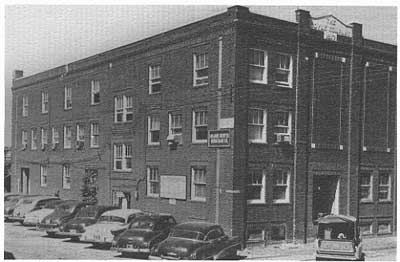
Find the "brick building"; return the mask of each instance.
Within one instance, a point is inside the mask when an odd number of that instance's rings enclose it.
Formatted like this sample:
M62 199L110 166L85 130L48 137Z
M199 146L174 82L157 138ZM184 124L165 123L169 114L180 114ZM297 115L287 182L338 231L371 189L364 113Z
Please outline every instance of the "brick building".
M228 234L240 236L250 241L300 239L313 235L313 221L323 213L359 214L364 234L383 234L396 232L396 174L395 170L396 134L396 46L364 39L361 24L345 25L332 15L313 19L307 11L296 10L296 24L252 13L245 7L233 6L224 13L109 51L28 77L23 77L22 71L15 71L13 86L13 140L15 171L12 180L13 190L32 193L53 193L58 191L63 198L80 198L83 177L88 176L96 188L99 203L141 208L149 211L173 213L178 221L199 220L221 223Z

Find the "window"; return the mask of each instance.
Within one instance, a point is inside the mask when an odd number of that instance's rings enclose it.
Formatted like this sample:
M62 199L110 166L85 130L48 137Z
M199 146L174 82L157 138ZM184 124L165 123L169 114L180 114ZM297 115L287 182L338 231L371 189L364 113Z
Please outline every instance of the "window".
M64 148L66 149L70 149L72 144L72 127L70 126L64 126Z
M379 201L387 201L391 199L391 178L390 174L385 172L386 173L379 173L379 180L378 193L378 197Z
M159 197L160 189L160 180L159 171L158 167L150 166L152 167L147 167L147 195L150 196L155 197Z
M248 138L249 142L254 143L266 143L266 120L267 122L266 115L266 111L261 109L249 109L248 116Z
M99 147L99 124L97 123L91 123L91 131L90 146L93 148Z
M21 133L21 142L23 149L27 148L28 144L28 132L24 130L22 130Z
M76 139L76 141L80 142L84 142L85 130L83 124L77 124Z
M278 65L276 69L275 75L276 79L276 84L279 86L288 87L292 87L292 56L284 54L278 54Z
M285 240L286 238L286 226L282 224L283 225L271 225L271 240Z
M161 84L160 69L160 65L151 65L153 66L149 66L149 94L157 93L161 91Z
M52 141L53 147L54 149L56 145L59 144L59 134L57 128L53 127L52 130Z
M22 112L22 116L24 117L28 116L28 109L29 105L28 100L28 96L24 95L22 98L22 102L23 100L22 105L23 105Z
M117 123L129 121L132 121L133 117L133 100L132 96L117 96L119 97L115 97L115 111L114 116L115 114L115 120L113 120Z
M368 235L373 233L372 230L372 223L362 223L360 226L360 231L361 235Z
M265 230L260 228L248 228L247 231L247 241L252 242L262 241L266 240L266 237Z
M151 145L159 145L160 143L160 120L159 115L153 115L148 117L148 144Z
M289 203L289 190L290 172L287 170L274 170L273 175L273 202L276 203Z
M265 203L265 190L266 184L265 175L263 171L261 170L250 170L250 182L247 186L247 197L248 203Z
M47 185L47 166L41 165L40 166L40 181L41 187L46 187Z
M250 49L249 60L249 78L250 82L267 84L267 54L265 51L253 49Z
M203 167L192 167L191 192L191 198L192 200L201 201L206 201L206 169Z
M70 189L71 187L71 182L70 171L70 167L67 165L63 165L62 180L62 185L63 189Z
M372 201L372 174L368 172L362 172L360 175L360 193L361 201Z
M203 110L198 110L200 111L194 111L193 114L193 123L192 138L192 142L195 143L207 143L208 133L208 128L207 111Z
M48 92L46 91L44 91L41 93L42 97L42 110L41 108L42 113L48 113Z
M72 88L70 87L65 87L64 94L64 109L71 109L72 107Z
M94 105L100 103L100 81L98 80L92 80L91 83L91 104Z
M179 144L182 144L182 114L174 114L170 113L169 116L169 136L173 136L177 139Z
M43 128L41 128L41 149L44 150L46 145L48 144L48 136L47 129Z
M120 171L124 171L131 170L132 166L132 147L131 145L123 144L115 144L114 147L114 170Z
M391 226L390 222L378 222L378 234L386 234L391 233Z
M194 68L193 85L196 86L204 85L208 84L208 54L206 53L201 53L199 54L194 54Z
M37 141L38 143L37 138L38 140L37 136L37 132L36 127L35 129L31 129L31 148L32 150L36 150L37 148Z
M274 115L275 116L274 123L274 129L275 143L279 143L284 142L291 143L291 129L292 117L291 112L275 112Z

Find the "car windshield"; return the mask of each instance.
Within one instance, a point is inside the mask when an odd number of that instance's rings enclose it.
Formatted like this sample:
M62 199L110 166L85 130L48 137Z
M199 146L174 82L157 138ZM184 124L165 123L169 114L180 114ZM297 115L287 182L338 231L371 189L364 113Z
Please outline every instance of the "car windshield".
M60 211L69 212L67 213L72 213L74 209L75 206L70 204L61 204L57 206L56 209L56 210Z
M354 237L354 227L353 223L332 223L328 224L319 224L318 229L318 237L319 239L328 240L352 240Z
M90 209L85 208L78 212L77 217L88 217L92 218L96 217L96 210Z
M133 221L130 226L131 229L153 229L155 224L153 220L149 219L139 219L141 218L134 220Z
M101 216L99 219L100 222L112 222L125 223L125 219L121 217L115 216Z
M204 240L204 234L200 232L195 231L183 230L174 230L171 236L172 237L182 238L198 240Z
M10 196L6 196L4 200L5 201L18 201L19 200L19 196L12 195Z
M47 203L46 203L44 207L45 208L53 209L57 207L60 203L60 201L51 201Z
M33 201L30 199L26 199L22 201L22 204L31 204Z

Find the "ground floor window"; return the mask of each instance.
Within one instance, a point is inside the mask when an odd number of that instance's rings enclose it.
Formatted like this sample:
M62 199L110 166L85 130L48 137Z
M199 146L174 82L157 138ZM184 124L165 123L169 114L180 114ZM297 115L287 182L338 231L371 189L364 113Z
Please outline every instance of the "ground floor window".
M386 234L391 233L391 226L390 222L378 222L378 234Z
M191 182L192 180L191 187L191 199L193 200L202 201L206 201L206 168L204 167L192 167L192 177Z
M282 169L282 170L278 169L273 171L273 202L276 203L288 203L289 201L289 187L290 175L290 171Z
M372 228L372 223L362 223L360 226L360 234L363 235L369 235L373 233Z
M250 170L249 172L250 177L249 178L250 180L247 186L247 202L251 204L252 203L265 203L265 190L266 186L265 177L265 173L261 170Z
M160 191L160 178L159 171L158 167L153 166L149 166L148 168L147 166L147 195L150 196L155 197L159 197Z
M286 226L283 224L279 225L271 225L271 240L285 240L286 238Z
M112 204L113 206L117 206L122 209L126 209L130 208L131 196L131 194L127 192L119 191L114 191L113 189L112 194Z
M264 241L266 240L265 233L266 233L264 229L256 228L249 228L247 231L247 241L252 242Z
M46 187L47 185L47 166L41 165L40 168L40 181L41 187Z

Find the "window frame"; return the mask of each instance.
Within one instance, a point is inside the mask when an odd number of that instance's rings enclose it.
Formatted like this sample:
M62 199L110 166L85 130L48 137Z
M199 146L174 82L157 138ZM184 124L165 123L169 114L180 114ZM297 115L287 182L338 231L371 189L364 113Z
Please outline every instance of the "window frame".
M204 166L192 166L191 169L191 200L194 201L202 202L206 202L207 196L207 168ZM203 197L196 196L196 184L199 185L204 185L205 187L205 196ZM195 174L196 174L195 170L201 170L205 173L203 174L205 182L200 181L199 183L197 183L195 181Z
M132 154L133 148L131 144L125 143L114 143L113 152L113 171L121 172L130 171L132 170ZM121 168L117 170L117 161L121 161ZM127 159L130 159L131 167L127 167ZM120 152L121 154L119 156L119 150L117 150L120 146ZM126 154L130 151L130 155ZM130 148L130 150L127 149Z
M368 173L369 177L369 185L365 185L361 184L361 181L359 182L360 190L360 202L372 202L373 200L373 175L372 171L362 171L360 175L360 180L361 180L361 176L366 176ZM369 193L368 197L362 197L361 192L362 194L362 190L361 189L364 187L369 187Z
M289 204L290 202L290 194L291 188L290 184L291 180L291 173L290 169L280 168L278 168L273 170L272 179L272 191L273 191L275 187L281 187L286 186L285 197L284 199L274 199L274 195L272 193L272 202L275 204ZM286 174L286 183L279 183L275 184L274 178L275 172L280 171L280 175Z
M91 80L91 105L96 105L100 103L101 102L100 91L101 87L100 86L100 80ZM99 101L96 102L95 99L97 93ZM94 90L97 89L99 90Z
M392 188L392 176L390 172L388 171L380 171L378 174L378 201L381 202L388 202L392 200L392 192L391 194ZM380 194L382 190L381 187L387 187L387 198L383 199L384 198L380 198ZM386 184L381 184L381 176L384 176L382 175L387 175L388 177L388 183Z
M209 57L208 52L197 52L193 54L193 86L195 87L204 86L209 84ZM203 67L198 68L198 60L200 56L204 56L204 63ZM199 77L198 75L198 71L203 70L204 70L207 69L207 76ZM206 82L199 83L198 85L197 81L204 81Z
M292 144L292 112L290 111L276 111L275 114L280 113L286 113L288 114L288 118L287 120L288 124L287 126L283 125L280 125L276 123L275 122L273 126L275 130L275 128L287 128L287 132L285 133L277 132L276 133L274 129L274 138L275 143L286 142L287 142L290 144ZM278 141L277 137L279 136L287 136L289 137L288 141Z
M63 139L64 137L63 142L64 140L63 146L64 144L63 148L66 149L71 149L72 147L72 126L68 125L64 125L64 132ZM68 137L68 132L67 132L69 129L69 135ZM67 141L69 141L69 145L68 146Z
M249 82L259 84L268 84L268 53L267 51L255 48L250 48L249 51L249 59L252 54L254 54L251 52L262 52L263 54L264 61L264 65L254 64L252 64L250 58L248 63L249 67ZM251 67L262 68L263 68L263 75L262 80L258 80L252 79L250 77L251 75L250 70L251 72Z
M35 150L39 149L37 148L38 142L38 137L37 137L38 135L37 128L32 128L31 131L31 150Z
M57 128L56 127L52 127L52 145L54 146L59 144L59 133ZM54 135L57 134L56 136Z
M160 167L152 165L154 166L147 166L146 170L147 174L146 179L147 190L146 194L148 197L152 197L159 198L160 196L161 187L160 178L159 168ZM152 183L158 183L158 193L154 193L150 192L152 187ZM152 175L151 171L153 170L157 170L157 172L155 178L158 178L158 180L152 179Z
M97 122L91 122L90 125L90 148L99 148L100 146L100 124ZM96 127L97 132L95 133L94 134L95 129L95 125L97 128ZM97 144L94 143L94 142L97 138Z
M21 143L24 149L28 147L28 131L26 130L21 130Z
M261 169L249 169L251 178L250 176L250 183L247 184L248 188L250 186L254 187L255 186L261 186L260 198L258 199L249 199L247 195L247 203L250 204L265 204L266 202L266 171ZM254 172L256 172L259 171L261 172L261 184L257 184L253 183L253 176Z
M70 170L70 166L66 164L65 163L62 167L62 188L65 189L71 189L71 179ZM67 182L68 179L68 184Z
M49 110L48 105L49 104L48 101L48 91L42 91L41 94L41 113L44 114L48 113Z
M206 144L208 141L208 129L209 131L208 124L208 110L206 109L200 109L196 110L193 110L192 115L192 143L195 144ZM197 128L201 128L203 127L207 127L207 138L203 139L197 139ZM205 123L199 124L196 125L196 113L203 113L205 114L204 119L205 119Z
M41 130L41 145L42 147L40 148L44 149L44 146L47 146L48 142L48 131L47 129L42 127Z
M45 165L40 165L40 186L43 187L47 187L47 181L48 167Z
M159 64L155 64L153 65L149 65L148 69L149 71L149 94L157 94L161 92L161 65ZM160 90L158 91L153 91L153 86L155 85L160 85ZM155 75L154 72L158 72L158 75Z
M72 87L65 86L64 89L64 110L68 110L72 109ZM68 103L69 102L71 103Z
M249 135L250 132L248 131L248 141L249 143L260 144L267 144L267 120L268 122L267 114L267 110L265 109L253 107L252 107L248 109L249 113L248 111L248 129L249 131L250 126L261 126L263 127L261 135L261 139L251 139ZM263 123L262 124L254 123L249 123L250 117L250 111L255 111L253 110L262 111L263 115L262 119L263 121Z
M122 123L129 122L133 121L133 97L130 95L121 95L117 96L114 96L114 123ZM128 120L128 115L131 115L131 119ZM118 120L118 116L121 116L121 120ZM129 100L129 105L128 103Z
M29 116L29 99L27 95L23 95L22 98L22 117L26 117Z
M278 58L278 65L275 69L275 73L276 75L277 71L281 71L288 72L288 82L279 81L275 80L276 85L280 87L289 88L293 88L293 56L289 54L285 53L277 53ZM281 62L279 59L283 56L289 57L290 61L289 62L289 69L281 68L279 67L281 63Z
M76 126L76 142L83 142L84 144L85 140L85 128L84 124L81 123L77 123ZM82 137L81 135L82 133Z
M160 145L161 139L161 135L160 137L161 131L161 123L160 114L153 114L148 116L148 123L147 127L148 133L147 131L148 141L148 145ZM153 117L158 117L158 129L156 129L152 127L152 123ZM154 142L152 140L152 132L159 132L159 137L158 141Z
M168 124L169 122L168 128L168 132L169 130L168 136L177 136L179 139L179 144L181 145L183 142L183 114L179 113L174 113L170 112L169 114L168 112ZM173 121L174 116L175 117L180 117L180 126L174 126L171 124L176 124L177 121ZM182 131L178 132L174 131L177 129L179 129Z

